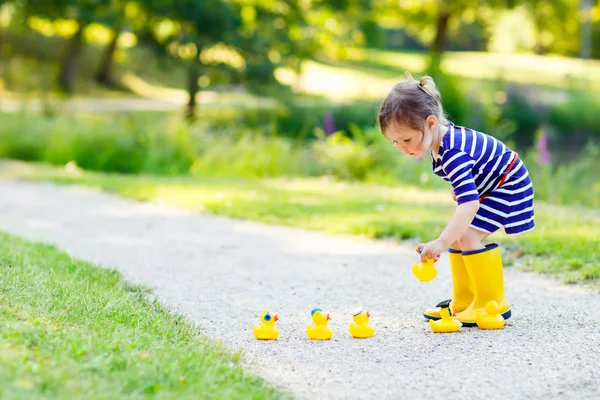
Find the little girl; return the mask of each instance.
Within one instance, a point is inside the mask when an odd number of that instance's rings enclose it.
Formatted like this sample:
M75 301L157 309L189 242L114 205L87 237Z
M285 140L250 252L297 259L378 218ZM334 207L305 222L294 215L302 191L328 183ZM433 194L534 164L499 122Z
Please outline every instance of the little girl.
M403 153L418 159L431 151L433 172L451 184L454 197L458 205L446 227L435 240L417 246L417 253L437 260L442 252L449 249L453 287L451 308L464 326L476 326L476 310L481 310L489 301L496 300L505 319L511 317L511 308L504 292L503 267L498 244L483 245L482 241L503 226L507 234L516 235L534 229L533 186L527 169L516 153L500 141L492 137L465 127L457 126L447 120L441 102L441 97L432 78L424 75L418 82L407 73L409 80L395 85L383 102L378 113L378 119L383 135ZM438 309L427 309L423 315L428 319L440 319Z

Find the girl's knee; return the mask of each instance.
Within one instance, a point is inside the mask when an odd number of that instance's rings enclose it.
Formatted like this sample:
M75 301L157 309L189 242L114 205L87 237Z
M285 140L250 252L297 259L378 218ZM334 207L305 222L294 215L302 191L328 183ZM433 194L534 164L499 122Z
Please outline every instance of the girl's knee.
M450 249L457 251L462 251L462 249L458 240L457 240L450 245Z
M477 232L469 228L457 241L462 251L467 251L478 250L483 248L481 235Z

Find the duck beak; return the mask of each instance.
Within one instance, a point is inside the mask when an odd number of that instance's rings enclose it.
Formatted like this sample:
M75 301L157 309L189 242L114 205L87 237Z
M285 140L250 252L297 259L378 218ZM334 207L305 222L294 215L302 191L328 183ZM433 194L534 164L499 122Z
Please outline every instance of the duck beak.
M330 316L331 315L327 314L327 320L330 320Z
M278 321L279 319L278 315L274 315L274 321Z
M371 316L370 312L368 311L367 310L366 314L368 318Z

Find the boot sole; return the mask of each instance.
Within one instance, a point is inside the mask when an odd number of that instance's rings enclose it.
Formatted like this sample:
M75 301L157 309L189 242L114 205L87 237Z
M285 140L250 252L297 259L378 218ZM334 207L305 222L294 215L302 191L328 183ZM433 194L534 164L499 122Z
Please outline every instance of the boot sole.
M504 319L506 320L510 318L512 314L511 310L509 308L509 310L502 314L501 314ZM436 321L440 319L441 318L431 316L426 314L422 314L426 320L432 320ZM477 326L476 322L473 323L469 322L462 322L463 326L466 327L473 327Z
M435 317L427 314L423 314L424 318L427 320L431 320L436 321L442 318L438 317Z

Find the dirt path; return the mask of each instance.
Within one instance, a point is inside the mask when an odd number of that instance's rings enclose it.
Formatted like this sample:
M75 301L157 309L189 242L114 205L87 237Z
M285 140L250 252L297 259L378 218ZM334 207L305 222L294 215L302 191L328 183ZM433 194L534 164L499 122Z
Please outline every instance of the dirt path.
M128 201L90 189L0 180L0 229L31 239L53 243L75 256L118 269L129 281L149 285L161 301L188 315L209 336L245 353L246 367L303 399L364 399L433 398L462 399L530 398L593 399L600 392L600 295L578 287L566 286L536 275L506 270L507 293L513 305L514 317L503 331L481 331L473 327L448 335L433 334L421 316L422 308L446 297L450 283L446 257L439 264L440 274L432 283L418 283L409 270L415 258L411 249L398 245L230 220L225 218L193 214L160 206ZM326 343L306 340L305 329L314 306L321 306L331 313L334 338ZM260 343L252 337L252 327L263 307L279 314L280 341ZM370 309L377 336L367 340L352 340L346 331L353 309L360 305Z

